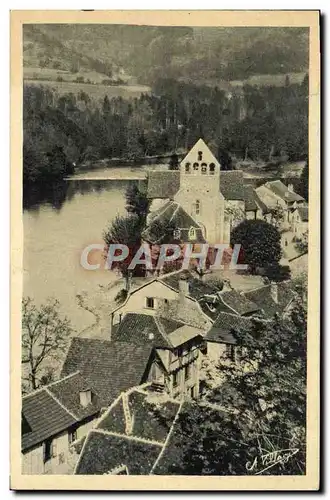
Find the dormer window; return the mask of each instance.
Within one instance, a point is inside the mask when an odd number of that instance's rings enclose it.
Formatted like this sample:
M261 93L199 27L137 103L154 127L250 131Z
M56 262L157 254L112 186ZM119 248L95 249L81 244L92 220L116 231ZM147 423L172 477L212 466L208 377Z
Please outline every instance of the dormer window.
M193 164L193 168L196 173L199 169L199 162L198 164L197 162Z
M200 207L200 201L198 198L192 205L192 209L191 213L193 216L198 215L200 215L201 210Z
M206 163L202 163L201 167L201 171L202 175L205 175L207 172L207 165Z
M209 171L210 175L214 175L215 173L215 165L214 163L210 163L209 167Z
M185 173L188 174L190 173L190 165L191 165L188 161L185 165Z
M196 231L194 227L190 227L188 234L189 241L190 240L195 240L196 238Z

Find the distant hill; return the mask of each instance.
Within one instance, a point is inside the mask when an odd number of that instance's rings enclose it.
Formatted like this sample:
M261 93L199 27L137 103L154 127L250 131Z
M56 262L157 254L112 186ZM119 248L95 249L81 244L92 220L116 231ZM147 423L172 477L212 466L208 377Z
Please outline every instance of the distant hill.
M32 67L42 75L47 69L61 71L72 74L97 74L96 80L112 79L130 83L153 84L159 77L164 78L186 79L206 84L216 84L217 81L246 80L256 75L273 75L299 73L305 73L308 69L308 30L304 28L284 28L280 27L262 28L258 27L246 28L212 28L166 27L115 25L85 25L81 24L61 25L52 24L44 25L24 25L24 60L25 76Z

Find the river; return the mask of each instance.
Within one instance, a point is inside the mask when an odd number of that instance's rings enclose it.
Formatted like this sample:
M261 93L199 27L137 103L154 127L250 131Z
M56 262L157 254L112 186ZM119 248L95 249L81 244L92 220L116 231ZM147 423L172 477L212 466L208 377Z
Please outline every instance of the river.
M67 181L64 193L58 193L54 200L50 200L35 204L23 212L24 236L24 295L32 297L38 305L50 297L54 297L60 301L62 311L71 320L74 327L78 332L92 324L95 319L91 313L84 310L78 305L76 294L85 291L92 293L98 289L100 285L106 285L118 277L113 272L102 269L95 271L85 270L80 263L81 252L90 243L102 243L102 233L117 214L125 214L125 191L132 178L146 176L141 170L137 173L124 167L117 176L118 180L104 180L105 175L98 173L102 180L93 180ZM92 262L102 262L100 253L92 258ZM103 172L109 175L109 168Z

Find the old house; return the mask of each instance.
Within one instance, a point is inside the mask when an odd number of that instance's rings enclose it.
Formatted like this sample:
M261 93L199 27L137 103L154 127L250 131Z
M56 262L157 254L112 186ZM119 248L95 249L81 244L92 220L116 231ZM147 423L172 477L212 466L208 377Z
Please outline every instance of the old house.
M22 398L22 436L21 440L22 458L22 468L23 474L64 474L72 471L73 460L71 444L87 434L88 430L95 425L96 419L99 415L103 402L101 397L78 370L57 381L31 393Z
M209 318L203 311L199 300L205 295L217 292L218 288L209 284L194 276L190 271L184 270L180 270L153 278L146 279L143 284L130 290L124 302L113 308L110 315L109 334L109 338L111 338L112 332L112 328L120 323L125 313L132 312L141 312L145 314L154 315L159 314L161 310L163 315L169 314L178 319L189 322L202 328L209 326Z
M290 221L292 226L292 230L296 239L300 239L304 237L304 235L308 235L308 206L296 206L291 209L290 216Z
M164 317L157 315L153 316L141 313L126 313L118 328L113 333L113 341L117 343L124 342L134 344L140 348L144 346L146 350L154 349L155 355L146 375L146 380L150 381L160 390L174 397L188 396L192 398L199 398L200 349L205 331L192 325L186 324L168 317Z
M303 197L294 192L292 183L287 186L279 180L267 182L256 189L256 193L269 212L279 206L282 207L285 213L284 219L284 223L290 223L290 218L291 210L296 207L305 205L306 203Z

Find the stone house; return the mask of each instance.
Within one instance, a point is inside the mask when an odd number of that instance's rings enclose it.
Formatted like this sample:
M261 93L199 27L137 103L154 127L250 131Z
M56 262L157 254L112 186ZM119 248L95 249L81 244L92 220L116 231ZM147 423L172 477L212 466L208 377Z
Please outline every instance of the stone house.
M74 454L73 444L87 434L88 430L94 426L102 406L102 402L99 396L80 372L76 372L62 378L58 381L50 384L23 397L22 402L22 435L21 439L22 459L22 474L66 474L72 472L75 452Z

